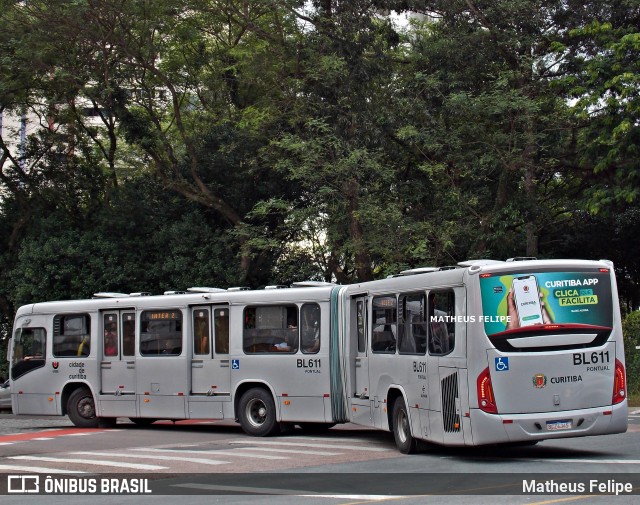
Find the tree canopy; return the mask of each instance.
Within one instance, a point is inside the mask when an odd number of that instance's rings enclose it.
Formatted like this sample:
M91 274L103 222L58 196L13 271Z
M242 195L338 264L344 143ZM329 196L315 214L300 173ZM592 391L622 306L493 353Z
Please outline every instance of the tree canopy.
M282 284L306 278L347 282L375 279L409 267L450 264L474 257L607 257L615 261L625 308L640 304L640 264L632 251L639 214L638 193L640 1L453 0L313 0L119 0L108 2L93 0L0 0L0 110L3 120L0 166L0 310L6 324L19 304L43 299L89 296L97 290L159 291L199 284L224 286ZM410 15L408 23L398 23L390 13Z

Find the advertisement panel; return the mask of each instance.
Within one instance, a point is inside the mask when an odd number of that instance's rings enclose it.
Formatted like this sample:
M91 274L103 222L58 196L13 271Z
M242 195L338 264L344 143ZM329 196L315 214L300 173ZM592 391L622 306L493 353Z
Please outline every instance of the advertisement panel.
M487 275L480 279L484 327L486 334L490 336L498 333L520 329L533 329L531 326L549 324L584 325L606 327L612 327L612 298L609 272L528 272L503 275Z

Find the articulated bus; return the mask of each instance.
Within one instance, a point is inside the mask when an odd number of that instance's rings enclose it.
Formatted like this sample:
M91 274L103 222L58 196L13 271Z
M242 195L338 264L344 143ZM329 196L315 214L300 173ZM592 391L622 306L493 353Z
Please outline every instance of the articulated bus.
M626 382L622 331L613 265L607 261L525 259L521 261L472 260L452 267L415 269L381 280L345 286L310 282L259 290L196 288L159 295L99 293L89 300L34 303L18 309L10 351L13 411L17 414L66 415L80 427L112 426L120 416L145 425L160 419L228 419L238 421L247 434L266 437L294 425L316 432L346 421L392 432L401 453L415 452L423 441L452 446L510 443L532 444L545 439L619 433L627 430Z

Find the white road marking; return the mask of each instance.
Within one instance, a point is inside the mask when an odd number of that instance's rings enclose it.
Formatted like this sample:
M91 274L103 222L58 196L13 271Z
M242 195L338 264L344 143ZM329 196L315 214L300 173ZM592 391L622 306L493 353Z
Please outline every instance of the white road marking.
M157 455L132 454L124 453L94 452L95 451L79 451L70 453L68 454L80 455L99 456L131 458L148 459L152 459L156 460L160 457ZM215 465L226 464L231 463L227 461L206 459L202 458L181 457L175 456L169 456L163 455L161 457L163 461L179 461Z
M154 465L127 463L114 461L100 461L85 459L71 459L35 456L14 456L7 458L9 459L50 462L73 464L108 466L144 470L159 470L168 469L166 467Z
M549 463L576 463L599 464L633 464L637 465L640 464L640 460L609 459L551 459L539 459L535 460L531 459L527 459L527 461L535 461Z
M194 483L185 483L181 484L175 484L171 487L217 491L222 491L252 493L267 495L293 495L303 497L348 499L351 500L360 500L379 501L403 498L402 496L388 495L340 495L323 494L319 493L315 494L307 491L261 487L228 486Z
M15 472L41 473L60 474L83 474L88 472L69 470L63 470L50 468L30 466L10 465L5 465L0 465L0 470L5 470Z
M318 444L298 442L286 442L279 440L275 440L273 441L251 441L251 445L269 445L293 447L315 448L322 449L351 449L370 452L387 452L389 449L356 445L334 444ZM232 444L242 443L247 444L247 440L238 440L229 442Z
M235 450L230 451L218 450L198 450L166 449L161 449L133 448L131 450L148 452L147 451L167 453L171 453L175 454L178 453L182 454L201 455L205 454L212 455L218 455L236 457L241 457L272 460L279 460L290 459L286 457L251 453L245 453L235 452Z
M334 452L321 451L307 450L285 449L270 448L262 447L255 447L251 446L249 447L239 447L233 450L250 450L268 452L290 453L293 454L307 454L312 455L331 456L342 455L342 453Z
M56 438L52 437L40 437L31 439L32 440L44 441L49 440L53 440Z

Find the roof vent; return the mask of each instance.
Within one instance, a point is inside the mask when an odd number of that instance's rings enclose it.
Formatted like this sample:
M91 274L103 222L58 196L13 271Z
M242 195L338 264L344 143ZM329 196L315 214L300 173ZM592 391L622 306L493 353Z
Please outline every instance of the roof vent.
M164 295L177 295L186 294L186 291L174 290L170 291L166 291L165 290Z
M476 260L469 260L461 262L458 263L459 266L464 267L476 266L491 265L500 263L504 263L503 262L498 260L484 259L478 259Z
M135 293L130 293L129 296L134 297L138 297L151 296L151 293L149 292L133 292Z
M241 291L247 291L251 289L252 288L246 287L231 287L226 290L232 292Z
M416 275L425 273L429 273L437 271L439 269L436 267L420 267L418 268L410 269L399 272L401 276Z
M113 292L98 292L93 295L93 298L118 298L127 297L131 296L129 294Z
M537 258L535 257L514 257L506 260L506 262L510 262L523 261L537 260Z
M226 290L220 288L204 287L192 287L187 289L187 292L192 293L210 293L225 292Z
M302 281L300 282L296 282L292 283L291 287L317 287L336 286L336 284L335 283L320 281Z
M284 285L269 285L264 288L265 290L284 289L289 287L285 285Z

